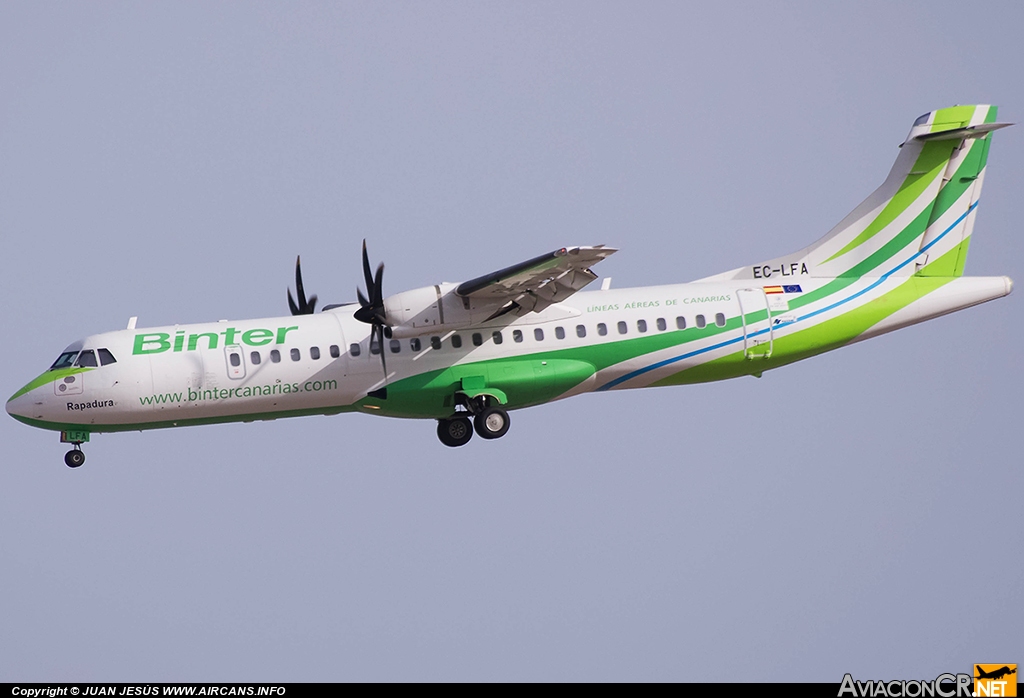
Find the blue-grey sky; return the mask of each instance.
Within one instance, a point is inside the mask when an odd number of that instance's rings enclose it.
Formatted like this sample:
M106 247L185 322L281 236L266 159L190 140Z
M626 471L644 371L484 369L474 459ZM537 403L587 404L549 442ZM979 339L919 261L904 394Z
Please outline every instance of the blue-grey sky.
M929 678L979 662L1024 662L1024 542L1020 514L1021 296L1001 300L753 378L699 386L591 395L515 413L508 437L452 450L437 443L433 424L353 415L96 436L77 472L64 467L58 436L0 418L0 680L244 681L427 680L811 680ZM307 289L332 302L353 300L364 236L374 259L387 261L387 291L470 278L564 245L606 243L622 249L598 269L618 287L686 281L795 250L821 236L882 181L917 115L956 103L998 103L1001 120L1024 121L1024 6L1017 2L713 3L38 3L0 3L0 317L5 336L0 386L10 396L81 335L120 328L135 314L141 326L283 314L295 255L302 253ZM1024 134L1019 127L996 133L966 273L1024 278Z

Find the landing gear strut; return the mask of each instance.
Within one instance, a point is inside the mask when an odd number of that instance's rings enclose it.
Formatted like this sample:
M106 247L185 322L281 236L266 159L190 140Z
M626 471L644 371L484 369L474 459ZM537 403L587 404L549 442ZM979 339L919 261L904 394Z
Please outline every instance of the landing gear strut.
M75 444L74 448L66 453L64 460L66 465L71 468L77 468L84 464L86 457L79 444Z

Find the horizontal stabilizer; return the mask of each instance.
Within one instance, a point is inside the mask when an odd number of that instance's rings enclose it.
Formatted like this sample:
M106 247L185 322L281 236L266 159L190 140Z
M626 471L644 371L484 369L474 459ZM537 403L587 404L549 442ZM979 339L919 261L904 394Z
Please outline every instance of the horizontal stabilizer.
M959 140L967 138L976 138L981 137L993 131L1013 125L1013 123L1003 122L1001 123L983 124L929 133L925 133L914 136L914 140L925 141L950 140Z

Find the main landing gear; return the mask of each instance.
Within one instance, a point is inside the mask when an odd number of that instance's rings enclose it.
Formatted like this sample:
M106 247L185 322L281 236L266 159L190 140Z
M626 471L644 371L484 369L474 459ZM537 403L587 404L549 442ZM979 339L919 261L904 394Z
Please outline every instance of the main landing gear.
M473 417L472 424L466 413L457 413L454 417L438 420L437 436L445 446L456 447L464 445L472 438L474 429L480 437L488 440L500 438L508 432L510 425L510 419L506 410L496 405L488 405L485 401L468 403L469 412Z
M83 451L81 450L80 445L76 444L73 449L66 453L64 459L66 465L71 468L77 468L84 464L86 457Z
M466 417L456 417L448 419L438 419L437 436L444 445L451 447L456 447L464 445L469 442L473 435L473 429L470 420Z

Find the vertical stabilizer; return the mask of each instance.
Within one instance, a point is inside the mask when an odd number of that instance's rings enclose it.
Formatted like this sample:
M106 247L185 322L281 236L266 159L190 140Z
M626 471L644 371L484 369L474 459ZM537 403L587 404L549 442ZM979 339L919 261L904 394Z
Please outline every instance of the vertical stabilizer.
M748 279L770 279L776 283L803 276L824 277L852 277L893 275L962 276L993 130L1009 125L996 122L997 107L988 105L946 107L923 115L916 120L890 172L883 184L818 242L793 254L726 272L703 280Z

